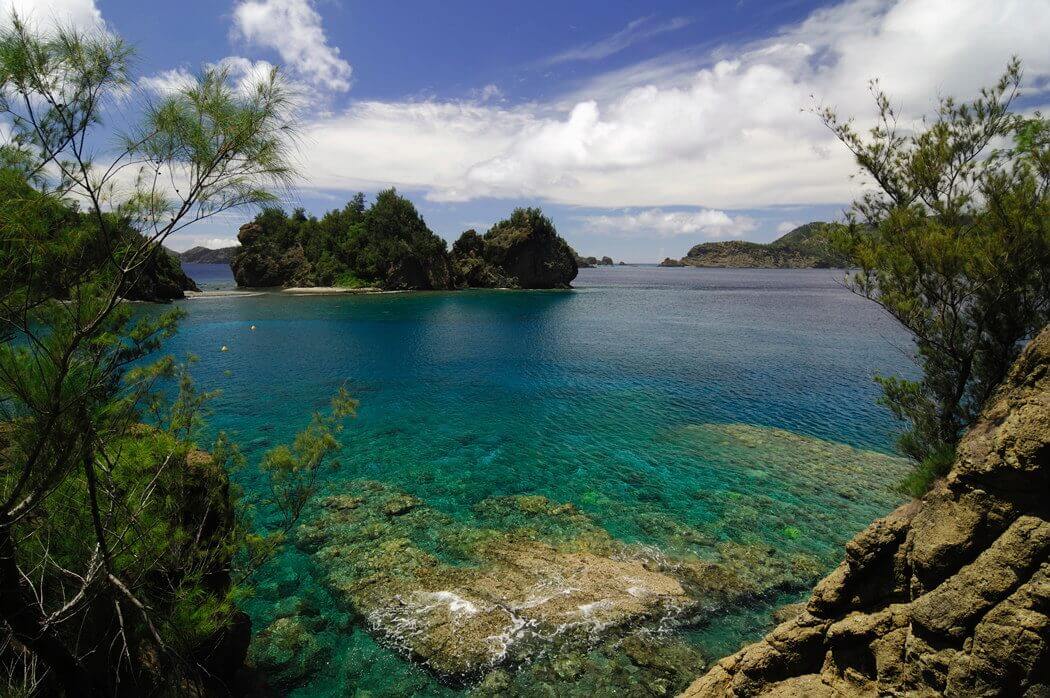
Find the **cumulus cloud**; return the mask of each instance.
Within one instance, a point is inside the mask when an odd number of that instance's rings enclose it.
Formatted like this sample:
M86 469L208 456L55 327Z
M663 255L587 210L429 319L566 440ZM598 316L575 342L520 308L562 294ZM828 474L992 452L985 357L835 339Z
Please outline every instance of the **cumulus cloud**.
M777 225L776 229L777 235L783 235L799 227L801 224L791 221L784 221Z
M644 17L630 22L625 28L601 40L574 48L551 57L545 63L549 65L577 61L594 61L603 59L620 52L632 45L656 36L683 28L692 22L687 18L678 17L662 22L654 23L651 17Z
M726 211L707 209L692 211L667 211L655 208L636 212L626 211L618 214L585 216L578 217L583 232L618 237L666 238L680 236L702 236L710 238L738 237L753 230L756 226L753 220L745 216L730 216Z
M233 12L234 36L254 45L276 50L286 65L303 79L316 86L335 91L349 90L352 69L349 63L340 57L338 48L330 45L323 29L321 17L310 0L243 0L236 5Z
M193 237L191 246L200 246L212 249L218 249L226 247L239 246L238 239L232 237L224 238L219 238Z
M45 28L57 26L72 26L83 30L104 28L104 23L101 13L93 0L0 0L0 25L7 24L13 10L23 19L37 26Z
M302 154L309 167L305 187L334 190L394 185L423 190L431 200L456 201L482 197L527 197L567 204L614 208L685 206L747 208L788 204L836 204L848 202L858 191L848 176L856 170L845 151L806 109L817 104L830 104L844 114L871 115L867 79L878 76L909 121L929 112L937 95L969 96L996 79L1013 53L1021 55L1029 85L1045 85L1050 73L1050 57L1041 38L1050 35L1050 15L1043 0L848 0L761 40L742 46L725 46L698 60L678 56L599 78L554 101L507 107L502 103L419 101L357 103L342 113L312 121Z
M185 68L175 68L152 75L139 78L138 84L143 88L159 95L171 94L190 87L196 83L196 77Z

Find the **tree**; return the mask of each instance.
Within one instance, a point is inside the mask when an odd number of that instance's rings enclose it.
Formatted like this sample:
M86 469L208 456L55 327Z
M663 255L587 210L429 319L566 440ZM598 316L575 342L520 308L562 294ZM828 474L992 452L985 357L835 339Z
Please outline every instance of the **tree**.
M854 204L849 229L838 242L858 270L846 281L851 290L879 304L913 336L921 378L914 380L879 376L885 405L908 426L900 440L902 450L922 464L905 488L918 494L950 464L956 444L1024 346L1046 324L1050 310L1050 205L1047 194L1050 177L1050 128L1039 114L1027 119L1011 110L1023 79L1019 61L1013 60L998 83L967 104L943 98L934 118L913 133L903 131L888 97L874 81L871 86L878 110L877 123L864 138L850 121L841 121L831 108L818 112L826 125L853 154L862 171L876 184L873 190Z
M266 536L253 535L235 505L226 471L239 461L236 450L221 436L209 455L193 446L206 400L172 358L145 362L176 329L180 313L139 314L120 299L150 268L169 234L233 207L272 202L272 191L289 182L288 147L295 130L289 99L276 69L247 92L239 92L223 69L206 69L191 86L140 106L141 124L120 137L116 152L102 152L97 127L116 99L127 114L135 103L128 45L109 33L84 34L67 28L41 34L13 15L10 27L0 30L0 113L12 135L0 147L0 661L26 690L62 691L69 696L148 692L151 686L181 686L212 671L229 648L237 563L256 564L278 545L286 527L295 524L338 444L334 435L356 404L341 392L328 416L319 414L290 451L278 451L262 464L274 479L274 493L260 503L278 512L279 529ZM166 399L171 381L178 381L177 398Z

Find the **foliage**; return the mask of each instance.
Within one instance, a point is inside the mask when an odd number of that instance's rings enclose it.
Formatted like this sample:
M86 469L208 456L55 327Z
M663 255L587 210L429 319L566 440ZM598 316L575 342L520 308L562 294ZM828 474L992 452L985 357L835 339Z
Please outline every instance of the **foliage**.
M273 201L272 191L288 181L287 149L294 130L289 100L276 71L242 93L223 70L205 70L194 84L158 100L135 103L129 48L111 33L37 32L16 18L0 34L0 110L11 135L0 147L0 616L0 663L13 683L3 690L81 695L140 694L164 687L197 685L217 672L236 670L235 599L251 568L234 569L234 561L261 565L266 556L250 555L249 514L229 485L226 472L244 461L230 442L221 436L208 454L194 447L209 394L197 392L184 370L171 359L148 360L176 330L180 312L140 313L119 300L164 262L160 248L167 235L232 207ZM275 480L275 497L255 504L285 512L284 523L298 517L331 459L340 420L351 412L351 401L341 394L329 416L318 416L284 458L272 458L266 468ZM113 105L130 116L137 106L141 125L120 137L117 151L102 150L96 127Z
M879 119L866 138L828 108L819 113L824 122L849 149L876 187L855 204L849 228L838 241L858 270L846 281L853 291L879 304L912 335L922 376L917 381L880 376L884 403L908 426L900 441L902 450L924 465L910 486L916 492L930 475L943 471L944 454L950 453L1022 348L1047 321L1050 310L1050 154L1047 122L1039 115L1027 119L1011 110L1021 83L1020 63L1013 60L999 82L968 104L943 98L934 119L914 133L903 133L888 97L872 83Z
M578 271L577 255L563 238L559 236L551 219L545 216L539 208L516 208L509 218L497 222L481 237L473 230L465 231L453 245L452 260L457 284L473 287L497 287L542 288L567 287Z
M281 269L276 275L286 284L293 279L299 282L325 286L334 285L357 287L371 285L389 288L449 288L451 279L445 241L432 232L409 200L391 189L380 192L372 205L366 208L364 195L359 193L344 208L330 211L319 219L297 209L288 215L278 208L267 208L254 219L254 233L234 259L234 267L261 259L264 269L265 261L285 258L289 250L302 249L302 258L298 267Z

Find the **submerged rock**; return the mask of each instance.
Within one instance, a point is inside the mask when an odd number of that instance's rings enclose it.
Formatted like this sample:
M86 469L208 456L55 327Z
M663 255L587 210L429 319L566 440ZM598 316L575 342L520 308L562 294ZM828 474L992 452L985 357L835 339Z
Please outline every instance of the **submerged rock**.
M287 691L302 684L331 658L331 649L318 641L311 631L295 616L279 617L259 634L252 643L250 657L255 666L262 670L273 688L283 691Z
M874 523L847 544L845 561L816 587L804 611L780 625L764 639L723 660L687 690L685 696L995 695L1050 696L1050 418L1050 327L1031 342L961 443L953 470L922 501L909 503Z
M555 506L542 497L505 498L501 503L486 502L478 508L491 514L502 503L506 515L559 517L574 532L562 541L537 540L536 530L468 527L408 496L390 491L378 483L363 483L362 503L348 508L343 497L326 501L324 514L300 531L301 545L314 550L330 587L365 618L379 636L443 676L468 676L508 659L524 659L556 637L587 642L609 628L668 614L692 603L679 581L643 560L613 555L613 551L626 552L573 508ZM441 542L440 553L432 543Z
M570 504L559 504L541 496L498 497L478 503L470 520L457 519L378 482L350 483L354 495L327 498L318 517L299 529L299 548L312 553L333 596L364 619L375 635L441 676L457 680L475 678L500 664L562 658L574 648L585 650L641 627L655 628L799 582L797 564L764 547L723 542L711 551L713 559L669 558L616 541ZM563 659L550 669L562 679L576 670L573 662Z

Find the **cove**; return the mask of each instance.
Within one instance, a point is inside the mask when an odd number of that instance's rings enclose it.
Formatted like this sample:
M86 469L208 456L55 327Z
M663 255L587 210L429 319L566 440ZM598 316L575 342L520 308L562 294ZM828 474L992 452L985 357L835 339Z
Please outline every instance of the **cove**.
M351 514L330 515L323 542L293 547L269 569L255 597L245 602L258 633L270 628L261 657L288 654L284 676L293 695L390 695L440 695L462 691L538 693L545 684L560 691L649 695L674 692L711 661L758 637L772 625L768 612L833 567L846 540L902 499L893 489L901 463L892 457L894 421L876 402L875 371L909 373L906 337L875 308L836 285L842 271L678 269L642 266L582 270L571 291L474 291L326 297L259 296L195 298L179 304L188 314L167 350L177 356L198 355L192 373L203 389L221 389L208 429L228 431L253 462L268 448L289 439L344 383L362 405L344 432L341 468L327 485L331 495L361 498ZM387 544L403 552L376 562L385 574L410 554L429 555L446 569L492 565L480 538L516 541L526 528L551 546L627 557L648 554L694 562L723 561L730 549L734 568L755 593L691 617L683 628L651 616L644 637L618 635L531 653L524 665L500 665L451 680L424 666L417 646L382 627L332 583L353 578L359 569L319 562L318 550L354 557ZM419 500L407 517L389 518L368 492ZM204 289L224 286L223 274L186 265ZM374 544L359 545L351 532L374 524ZM239 476L245 489L263 486L250 466ZM451 596L438 596L451 610L468 608Z

